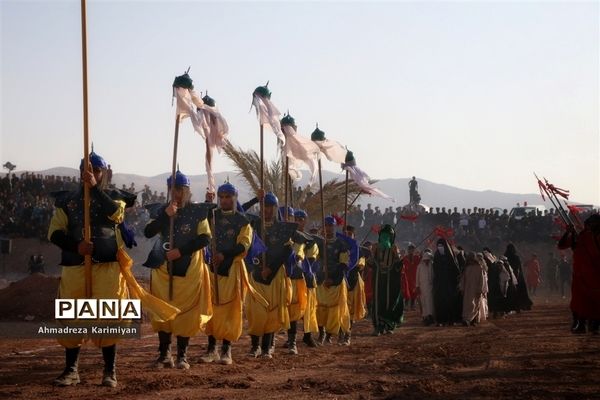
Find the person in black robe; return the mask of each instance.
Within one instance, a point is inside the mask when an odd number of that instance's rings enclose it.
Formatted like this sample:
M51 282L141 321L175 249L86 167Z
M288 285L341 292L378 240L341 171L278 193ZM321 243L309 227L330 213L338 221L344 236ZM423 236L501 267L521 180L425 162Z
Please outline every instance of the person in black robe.
M516 292L516 311L519 312L522 310L531 310L532 304L533 304L529 297L520 257L514 244L508 243L504 256L505 255L517 279Z
M459 290L459 286L460 268L453 251L448 243L445 239L440 238L437 242L437 249L434 255L433 268L434 275L433 281L434 306L436 319L438 326L451 325L461 321L462 307L462 299Z

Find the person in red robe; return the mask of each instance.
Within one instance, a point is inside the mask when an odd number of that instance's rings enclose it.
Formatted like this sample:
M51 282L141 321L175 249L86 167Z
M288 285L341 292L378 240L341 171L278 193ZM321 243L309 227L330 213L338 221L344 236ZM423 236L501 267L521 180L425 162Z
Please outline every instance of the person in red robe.
M576 334L586 333L586 325L589 320L589 328L592 333L598 335L600 326L600 214L593 214L584 221L584 229L577 233L573 227L568 228L558 244L559 249L571 248L573 255L573 274L571 290L571 300L570 305L573 315L573 321L572 332Z
M541 267L537 255L533 254L531 259L527 261L525 265L526 271L526 278L527 286L529 290L531 295L535 295L538 287L541 281Z
M417 298L416 287L416 282L417 268L421 260L421 256L417 253L414 244L408 244L407 253L402 260L404 267L402 277L402 290L406 309L410 306L411 310L415 310L415 302Z

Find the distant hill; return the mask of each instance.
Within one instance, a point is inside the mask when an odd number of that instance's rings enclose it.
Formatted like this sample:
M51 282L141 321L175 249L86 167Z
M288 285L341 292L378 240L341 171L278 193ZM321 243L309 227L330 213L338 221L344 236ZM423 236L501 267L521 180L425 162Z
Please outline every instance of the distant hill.
M433 207L448 207L469 208L480 207L487 208L496 207L510 209L518 203L522 204L526 202L531 205L539 205L544 204L538 193L525 194L507 193L488 190L482 191L470 190L419 179L419 192L422 198L422 204ZM396 199L395 203L377 197L361 196L357 202L364 206L368 203L384 208L390 206L397 207L408 203L408 184L409 178L393 178L377 181L376 186ZM146 185L159 192L166 190L166 180L170 173L166 172L162 174L150 177L133 174L119 173L114 173L113 182L120 188L124 183L128 188L133 181L137 190L141 190ZM235 172L220 172L215 174L217 183L222 183L228 179L239 188L242 200L250 196L249 189L238 176ZM196 201L203 201L207 181L206 174L191 176L192 183L193 197ZM46 175L76 176L80 173L77 169L65 167L57 167L37 172ZM344 179L344 175L328 171L323 171L324 180L337 179ZM304 173L304 178L300 181L300 185L306 185L308 173ZM549 203L545 206L550 207Z

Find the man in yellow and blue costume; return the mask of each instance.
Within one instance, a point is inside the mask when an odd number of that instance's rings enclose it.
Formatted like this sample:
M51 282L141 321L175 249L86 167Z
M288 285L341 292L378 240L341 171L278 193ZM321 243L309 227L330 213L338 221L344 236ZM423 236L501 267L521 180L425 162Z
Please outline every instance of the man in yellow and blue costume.
M203 249L210 243L211 233L207 216L211 205L204 203L191 203L190 179L178 170L173 183L170 176L167 181L171 197L169 204L150 207L152 220L146 225L144 233L147 238L159 236L144 266L152 268L151 279L151 293L180 310L176 318L169 321L152 318L152 329L159 334L159 356L155 363L155 368L174 367L181 369L189 369L190 365L187 359L187 352L190 338L205 328L212 315L211 288L209 272L204 256ZM171 335L177 336L177 358L174 364L171 353ZM170 218L174 218L173 248L169 247ZM170 279L169 262L172 269L172 298L169 294Z
M130 297L126 280L122 273L118 258L118 252L122 250L125 238L130 248L133 243L133 237L123 224L125 208L133 206L136 196L119 190L107 190L108 177L107 170L108 165L102 157L92 151L89 156L90 164L86 171L82 160L80 166L82 184L79 190L58 192L53 194L55 198L55 209L48 231L48 239L61 249L61 263L62 269L58 297L65 299L80 299L88 297L96 299L124 299ZM71 386L79 383L78 364L80 349L85 337L59 338L59 343L65 347L66 366L63 372L53 383L58 386ZM119 339L104 337L92 338L93 343L102 349L104 368L102 385L112 387L117 385L115 366L116 360L116 344ZM90 227L92 240L88 242L84 240L84 224L83 183L90 186ZM86 296L84 259L85 255L90 255L92 260L91 271L91 296Z

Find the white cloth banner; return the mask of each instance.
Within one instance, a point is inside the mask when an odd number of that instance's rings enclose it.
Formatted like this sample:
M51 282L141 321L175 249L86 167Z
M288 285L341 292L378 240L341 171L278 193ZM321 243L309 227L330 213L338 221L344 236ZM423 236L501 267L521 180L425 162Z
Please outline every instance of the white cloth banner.
M288 157L289 161L288 173L293 180L298 181L303 177L300 169L304 163L307 166L311 174L309 181L310 186L314 185L318 176L318 158L320 150L316 143L305 137L297 133L292 126L286 125L282 127L286 140L283 146L284 154Z
M208 191L215 194L216 186L213 170L213 163L215 150L220 153L225 144L228 133L228 124L217 108L206 105L199 97L194 90L182 88L176 88L177 102L177 113L184 118L190 118L195 131L205 140L206 148L205 166L208 180Z
M346 165L342 168L350 173L349 174L353 181L360 187L362 191L368 194L377 196L394 201L395 201L392 197L386 194L369 183L370 182L370 178L367 173L363 171L356 166L350 166Z
M327 159L333 162L340 164L344 163L347 152L346 148L338 142L326 139L322 141L315 141L321 152L325 155Z
M282 143L285 143L285 137L281 130L280 122L280 118L281 114L272 102L268 99L255 95L254 94L252 105L256 108L257 117L259 118L260 124L265 124L269 125L278 138Z

